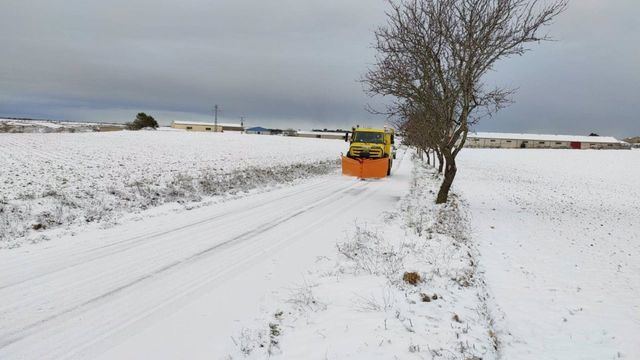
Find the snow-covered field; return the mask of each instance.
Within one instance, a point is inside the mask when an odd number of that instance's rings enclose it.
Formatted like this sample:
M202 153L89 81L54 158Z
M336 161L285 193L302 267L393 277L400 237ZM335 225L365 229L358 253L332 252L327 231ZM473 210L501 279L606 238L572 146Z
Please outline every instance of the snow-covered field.
M87 132L98 131L102 125L106 125L118 127L123 127L122 125L75 122L40 120L12 119L0 118L0 133L41 133L82 132Z
M460 156L459 172L455 188L469 203L474 231L472 235L480 250L480 260L492 299L503 359L640 359L640 151L504 150L465 149Z
M347 147L340 141L234 134L206 134L159 131L130 133L0 135L0 184L0 226L5 238L0 254L0 358L203 359L279 358L284 359L635 359L640 358L640 258L640 151L489 150L465 149L460 156L459 172L450 204L437 207L433 201L441 178L401 149L390 178L363 182L337 174L337 155ZM57 232L60 239L11 249L7 248ZM294 184L250 192L250 196L229 195L280 183ZM42 223L53 216L58 222Z
M338 168L337 160L341 151L345 151L345 143L340 141L224 133L190 133L178 131L124 131L111 133L37 134L0 134L0 243L0 247L15 247L27 242L38 242L51 238L51 231L43 235L43 230L90 223L111 224L119 220L123 214L134 212L173 202L192 203L214 195L230 194L334 171Z

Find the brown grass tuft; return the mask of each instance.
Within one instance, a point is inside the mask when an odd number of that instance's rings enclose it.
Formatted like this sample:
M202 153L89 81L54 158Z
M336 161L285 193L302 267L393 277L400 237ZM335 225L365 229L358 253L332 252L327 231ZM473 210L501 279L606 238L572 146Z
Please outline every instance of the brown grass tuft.
M419 274L416 272L405 272L403 276L403 279L405 282L415 286L416 285L421 282L421 278Z

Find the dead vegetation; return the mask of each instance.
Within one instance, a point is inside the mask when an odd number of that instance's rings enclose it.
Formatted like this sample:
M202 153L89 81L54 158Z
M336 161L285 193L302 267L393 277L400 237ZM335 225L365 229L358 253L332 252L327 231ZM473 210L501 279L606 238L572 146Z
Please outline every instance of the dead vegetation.
M439 298L437 294L429 295L425 293L420 293L420 297L422 302L429 302L437 300Z
M452 320L458 323L462 323L462 322L458 314L454 314L452 317Z
M404 259L407 253L406 244L395 246L387 241L378 233L365 227L356 225L354 234L352 240L337 244L338 252L349 260L352 267L351 272L363 271L368 274L385 276L392 283L398 283L397 275L403 267L404 263Z
M419 284L422 280L421 275L416 272L405 272L403 275L403 280L404 282L415 286Z
M298 312L305 312L310 311L314 312L321 311L326 309L326 304L317 299L313 290L316 285L307 283L306 279L303 285L291 291L290 296L286 303L293 305Z
M259 350L265 351L268 356L276 355L281 353L280 346L280 338L282 334L281 325L283 312L279 311L274 314L274 322L268 322L268 329L249 329L245 328L241 330L237 340L233 335L231 339L243 356L248 356ZM234 358L228 355L227 359L232 359Z

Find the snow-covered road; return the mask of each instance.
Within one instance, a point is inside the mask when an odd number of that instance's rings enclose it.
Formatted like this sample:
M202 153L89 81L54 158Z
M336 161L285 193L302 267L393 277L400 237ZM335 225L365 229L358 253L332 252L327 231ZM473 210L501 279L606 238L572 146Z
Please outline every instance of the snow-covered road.
M291 287L304 281L304 271L320 256L330 256L335 253L335 244L355 222L375 218L398 201L408 190L412 163L400 154L392 177L378 181L360 181L335 175L320 177L302 184L180 213L165 215L125 224L107 230L93 231L51 242L0 252L0 358L93 358L100 355L106 358L216 358L224 353L238 324L249 319L268 303L273 289Z

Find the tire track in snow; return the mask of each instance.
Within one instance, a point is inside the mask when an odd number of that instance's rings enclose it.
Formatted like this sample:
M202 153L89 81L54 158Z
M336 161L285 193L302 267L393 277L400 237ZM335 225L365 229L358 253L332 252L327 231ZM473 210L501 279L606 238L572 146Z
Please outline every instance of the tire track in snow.
M104 261L95 263L73 272L68 271L62 274L44 274L33 281L25 283L0 293L5 300L0 306L0 314L9 314L9 320L15 312L28 308L37 309L50 305L51 301L42 297L37 290L55 281L57 277L62 276L74 281L67 281L53 289L47 289L49 296L60 301L79 303L78 299L73 297L69 300L65 301L68 292L81 290L85 293L90 292L102 292L103 288L117 287L124 282L128 281L131 276L148 273L174 260L181 255L184 257L201 250L204 246L208 246L212 240L209 235L203 232L199 238L191 238L178 249L171 239L160 236L152 240L160 243L156 245L152 242L141 244L147 249L141 249L136 253L134 248L125 250L135 259L145 253L145 257L138 262L127 261L128 257L122 255L125 260L119 267L109 267L111 261L118 262L118 257L110 258L104 258ZM233 236L237 229L234 221L240 221L245 215L241 212L235 211L230 214L226 214L215 227L218 237ZM310 201L314 202L324 197L324 195L319 196L314 191L309 194L298 195L298 201ZM258 215L263 216L265 222L273 221L279 214L265 214L261 211L257 211ZM76 274L94 268L104 269L103 271L81 276L78 280ZM297 205L293 203L293 208L279 206L281 214L287 214L295 209ZM250 213L246 216L250 216L259 221L263 221ZM326 189L322 186L321 190L326 192L330 187ZM148 254L156 255L148 259ZM287 197L280 197L281 202ZM176 250L182 252L176 255ZM224 232L225 228L229 232Z
M288 215L273 222L268 222L223 242L214 245L198 252L184 259L173 262L145 275L97 296L87 300L78 305L69 308L23 327L8 334L2 336L2 340L0 340L0 354L2 349L7 347L27 337L37 331L39 327L73 313L81 314L83 308L96 304L148 280L155 278L182 265L186 265L203 259L217 250L249 240L258 235L270 230L311 210L332 202L335 198L352 189L364 185L358 182L350 182L348 186L342 188L338 191L320 201L304 207Z
M67 253L56 253L44 252L40 258L30 257L27 263L21 259L14 264L6 262L2 265L9 265L0 267L0 272L9 272L15 267L28 265L28 263L38 262L43 258L50 258L53 256L65 258L64 264L58 267L54 267L41 270L39 274L6 284L0 285L0 291L26 282L31 281L43 276L49 276L61 271L67 270L77 266L125 251L129 250L139 244L144 245L145 240L152 240L156 238L185 230L193 227L207 224L221 219L229 215L226 213L221 213L211 217L178 227L149 234L144 234L121 240L116 241L103 245L78 252L73 249ZM330 180L326 180L321 182L284 196L278 199L286 199L298 196L303 193L320 188L326 187ZM270 205L269 201L258 205L248 205L243 207L238 213L253 211L264 207ZM69 258L80 257L80 260L69 263ZM101 252L101 250L115 248L110 251ZM81 258L84 256L90 256L87 258Z

